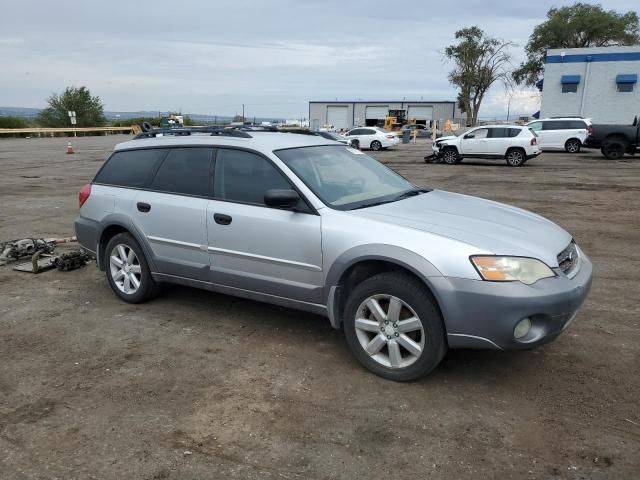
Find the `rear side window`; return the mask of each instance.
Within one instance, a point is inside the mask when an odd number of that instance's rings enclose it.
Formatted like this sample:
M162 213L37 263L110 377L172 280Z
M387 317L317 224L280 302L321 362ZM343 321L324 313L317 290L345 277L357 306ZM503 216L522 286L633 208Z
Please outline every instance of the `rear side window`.
M218 149L215 162L214 185L214 196L219 199L259 205L264 205L264 196L267 190L274 189L291 189L291 185L281 172L274 167L271 163L261 156L246 151L227 149Z
M211 153L211 148L175 148L170 150L151 183L151 189L171 193L199 196L209 196Z
M567 122L569 130L570 129L587 129L586 124L584 121L580 120L571 120Z
M506 138L510 136L509 133L510 128L491 128L489 134L489 138Z
M511 137L517 137L523 130L515 128L509 128L508 131L508 136Z
M144 187L148 184L158 164L167 153L167 149L146 149L140 150L121 151L114 153L99 172L94 181L97 183L126 187L135 187L139 188Z

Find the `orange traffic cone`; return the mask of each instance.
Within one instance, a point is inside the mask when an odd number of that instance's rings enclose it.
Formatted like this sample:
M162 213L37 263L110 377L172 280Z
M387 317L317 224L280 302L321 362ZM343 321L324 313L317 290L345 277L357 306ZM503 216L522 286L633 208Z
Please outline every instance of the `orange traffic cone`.
M67 147L67 154L73 154L75 153L72 146L71 142L69 140Z

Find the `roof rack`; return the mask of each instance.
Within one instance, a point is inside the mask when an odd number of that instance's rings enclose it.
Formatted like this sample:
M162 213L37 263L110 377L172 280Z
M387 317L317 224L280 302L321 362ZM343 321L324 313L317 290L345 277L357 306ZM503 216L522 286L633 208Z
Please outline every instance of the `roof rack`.
M182 127L180 128L153 128L138 134L134 138L134 140L138 139L153 138L160 136L167 136L171 135L176 136L189 136L195 133L204 134L209 134L212 136L227 136L241 138L253 138L250 134L245 131L236 128L216 127Z
M248 132L265 132L288 133L310 135L317 135L317 133L312 131L307 128L296 127L286 128L279 128L275 126L255 126L247 125L243 126L230 127L243 131Z

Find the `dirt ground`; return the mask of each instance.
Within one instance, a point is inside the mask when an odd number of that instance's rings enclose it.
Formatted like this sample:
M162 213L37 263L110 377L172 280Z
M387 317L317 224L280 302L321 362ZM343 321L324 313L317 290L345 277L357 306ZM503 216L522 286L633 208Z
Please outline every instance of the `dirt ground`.
M344 479L423 478L630 479L640 477L640 327L640 160L607 161L595 153L541 155L521 168L508 168L504 162L466 161L457 166L427 165L421 160L427 143L418 143L374 155L418 184L484 197L530 209L564 226L595 263L593 290L572 326L556 342L528 352L450 351L433 374L415 383L395 384L366 372L351 358L342 335L322 317L188 288L172 287L149 304L134 306L119 302L94 264L76 272L29 275L0 266L0 479L217 479ZM65 155L66 139L0 139L0 239L71 235L77 211L77 191L93 176L112 147L126 136L77 138L75 155Z

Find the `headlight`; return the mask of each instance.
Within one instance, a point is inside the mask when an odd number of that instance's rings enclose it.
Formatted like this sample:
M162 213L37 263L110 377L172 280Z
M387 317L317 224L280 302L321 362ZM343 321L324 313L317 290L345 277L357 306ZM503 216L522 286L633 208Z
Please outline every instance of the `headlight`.
M519 281L525 284L530 285L544 278L554 277L555 273L542 261L532 258L516 257L494 256L472 256L470 259L480 275L484 280L491 281Z

